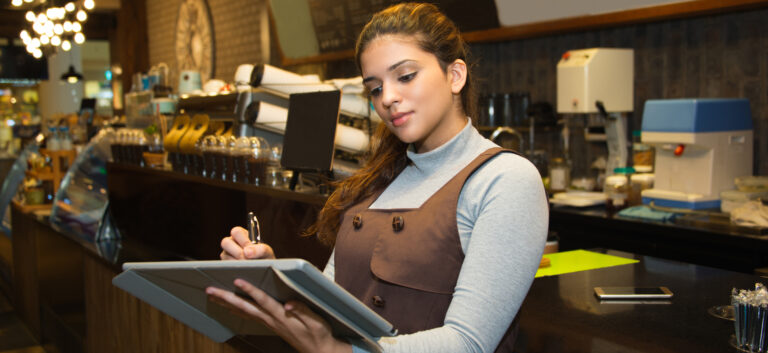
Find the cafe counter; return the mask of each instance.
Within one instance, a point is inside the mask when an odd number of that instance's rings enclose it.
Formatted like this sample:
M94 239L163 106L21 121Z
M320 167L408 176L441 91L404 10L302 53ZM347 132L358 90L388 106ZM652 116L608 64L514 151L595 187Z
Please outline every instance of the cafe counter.
M236 337L225 343L216 343L112 285L111 281L125 262L199 259L218 259L221 240L234 225L245 225L247 211L254 211L259 218L264 241L273 246L278 257L302 257L322 269L332 250L310 237L301 237L300 232L313 222L325 199L321 196L214 180L172 172L110 163L107 167L109 206L101 226L114 228L121 238L88 239L63 229L54 229L46 219L13 206L14 303L20 316L43 342L54 342L62 352L138 352L151 351L174 352L204 351L209 352L270 352L291 351L285 343L274 337ZM702 266L629 254L642 260L637 264L536 279L521 310L521 352L612 352L617 347L637 345L635 352L657 352L667 345L681 351L687 336L704 346L726 348L729 323L705 315L710 306L726 304L731 287L751 287L759 277ZM614 305L597 303L590 289L596 285L665 285L676 293L669 305ZM559 214L553 210L551 227L558 230ZM586 233L592 225L580 225ZM561 236L563 244L568 245L569 238Z
M560 250L565 250L596 247L613 249L651 256L746 273L768 273L768 234L763 234L764 230L732 226L727 218L723 219L715 214L711 217L692 214L679 216L670 221L650 221L620 217L607 212L604 206L581 208L553 206L550 212L550 232L558 236Z

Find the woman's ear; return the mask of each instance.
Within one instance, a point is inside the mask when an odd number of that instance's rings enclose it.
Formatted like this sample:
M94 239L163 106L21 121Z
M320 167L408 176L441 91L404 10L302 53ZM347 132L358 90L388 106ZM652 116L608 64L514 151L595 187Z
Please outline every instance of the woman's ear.
M467 78L467 66L465 62L461 59L456 59L454 62L448 65L447 69L449 76L452 94L459 94L465 85Z

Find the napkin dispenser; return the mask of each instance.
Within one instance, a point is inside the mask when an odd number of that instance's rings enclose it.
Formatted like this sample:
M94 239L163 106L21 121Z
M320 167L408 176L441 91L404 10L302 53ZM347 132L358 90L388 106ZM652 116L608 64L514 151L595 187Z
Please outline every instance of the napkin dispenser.
M753 127L748 99L671 99L669 100L646 100L642 122L642 142L654 145L656 149L655 160L655 181L654 188L642 191L642 199L644 204L687 209L720 209L720 192L734 188L734 178L753 174Z

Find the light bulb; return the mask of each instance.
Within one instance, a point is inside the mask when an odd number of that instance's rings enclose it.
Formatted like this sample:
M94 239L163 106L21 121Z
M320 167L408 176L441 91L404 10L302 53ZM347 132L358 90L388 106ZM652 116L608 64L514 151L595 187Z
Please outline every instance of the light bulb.
M54 24L52 21L48 21L46 22L45 22L43 26L44 26L44 31L47 32L53 32Z
M59 36L53 36L50 41L53 46L59 46L61 44L61 40Z
M61 44L61 48L65 51L69 51L71 48L71 44L69 40L63 40Z
M39 38L33 38L30 44L31 44L33 48L39 48L41 44Z
M72 22L68 21L65 21L63 25L63 28L65 32L68 32L72 31Z
M29 3L33 2L35 0L24 0L24 2Z
M15 6L21 6L22 4L22 0L12 0L12 5Z
M33 56L38 59L42 57L42 51L38 48L33 51Z
M48 36L44 35L40 37L40 42L42 45L46 45L49 44L50 40L50 38Z
M94 8L95 4L93 0L85 0L83 5L86 9L91 10Z
M27 37L28 38L22 38L22 40L25 46L29 46L30 41L31 43L31 38Z
M33 11L27 11L25 15L26 20L29 22L34 22L36 18L36 17Z
M77 44L82 44L85 40L85 36L80 32L79 32L75 34L74 39Z
M38 22L37 22L33 24L33 27L32 27L35 32L39 34L45 31L42 24Z
M56 18L56 9L54 8L48 8L45 12L46 16L49 18Z
M66 7L64 7L67 12L73 12L75 9L75 4L71 2L68 3L64 6Z
M72 25L72 31L77 32L81 32L82 28L81 24L78 22L73 22Z
M45 14L43 13L39 13L37 17L37 21L41 23L45 23L47 20L47 18Z
M58 23L54 25L54 29L53 29L55 34L59 35L63 33L64 32L63 25Z
M27 30L25 29L20 32L20 38L22 38L24 40L29 41L31 38Z
M79 10L76 15L76 17L78 21L83 22L87 19L87 15L84 10Z

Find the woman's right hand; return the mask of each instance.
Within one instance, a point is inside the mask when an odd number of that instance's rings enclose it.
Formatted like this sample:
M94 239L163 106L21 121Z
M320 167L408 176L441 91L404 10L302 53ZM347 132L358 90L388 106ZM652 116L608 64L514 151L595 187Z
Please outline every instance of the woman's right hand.
M274 259L275 257L273 250L270 246L264 243L260 243L254 244L250 242L247 230L241 227L234 227L230 232L230 236L223 238L221 242L221 246L223 250L220 255L221 260L235 260L258 259Z

